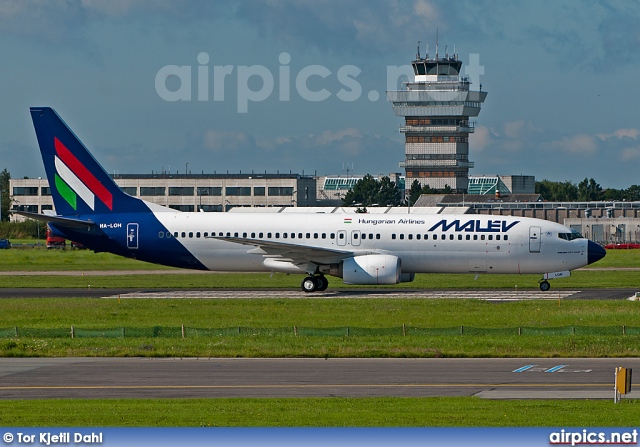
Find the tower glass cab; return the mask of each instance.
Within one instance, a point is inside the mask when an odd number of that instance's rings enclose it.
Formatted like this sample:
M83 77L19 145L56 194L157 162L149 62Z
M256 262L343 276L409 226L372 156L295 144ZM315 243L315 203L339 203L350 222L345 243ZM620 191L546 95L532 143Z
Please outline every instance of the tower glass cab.
M475 122L469 118L477 117L488 92L472 91L469 78L460 75L462 64L457 55L441 57L429 58L428 53L425 58L420 58L419 50L413 63L414 80L405 83L405 90L388 91L387 96L396 115L404 118L404 124L399 131L405 134L405 161L399 164L405 169L407 185L412 184L417 179L422 186L427 185L432 188L443 189L448 186L455 192L467 192L469 169L473 167L473 162L469 162L469 150L468 137L474 130Z

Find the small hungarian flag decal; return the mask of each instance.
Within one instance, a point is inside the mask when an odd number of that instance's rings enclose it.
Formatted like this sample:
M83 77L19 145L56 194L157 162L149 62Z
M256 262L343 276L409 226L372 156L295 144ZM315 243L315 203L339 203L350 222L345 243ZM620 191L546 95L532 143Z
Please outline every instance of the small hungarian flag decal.
M345 224L349 224L352 223L352 218L344 218L344 222Z

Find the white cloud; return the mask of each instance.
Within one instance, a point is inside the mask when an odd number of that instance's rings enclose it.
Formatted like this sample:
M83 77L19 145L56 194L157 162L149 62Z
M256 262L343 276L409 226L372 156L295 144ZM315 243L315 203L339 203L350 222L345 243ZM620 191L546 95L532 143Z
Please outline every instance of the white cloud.
M485 126L479 126L475 128L475 132L469 135L469 143L470 151L482 151L494 143L494 139L492 137L493 134L491 130Z
M587 155L592 155L596 153L598 147L596 141L591 135L583 134L579 134L571 137L567 137L548 143L550 148L574 154Z
M348 137L362 139L362 134L360 130L355 128L346 128L338 131L330 131L328 130L321 133L321 134L314 138L315 143L319 145L326 145L337 141L341 141L350 138Z
M618 129L610 134L597 134L596 136L603 141L605 141L611 138L616 138L621 139L626 138L637 139L638 135L640 135L640 130L633 128L627 129Z
M215 152L224 151L235 151L240 149L253 147L255 146L253 138L247 132L242 132L208 129L210 130L205 131L203 137L203 147Z
M637 147L632 147L621 150L620 159L625 162L636 161L640 160L640 146L635 146Z

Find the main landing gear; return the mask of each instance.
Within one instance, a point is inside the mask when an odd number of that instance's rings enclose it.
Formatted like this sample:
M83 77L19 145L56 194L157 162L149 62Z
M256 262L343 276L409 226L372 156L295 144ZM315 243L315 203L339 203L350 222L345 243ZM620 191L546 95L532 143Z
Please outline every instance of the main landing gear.
M328 281L324 275L317 275L313 276L309 276L303 279L302 284L301 282L301 287L303 291L308 293L318 291L323 291L327 289L328 285Z

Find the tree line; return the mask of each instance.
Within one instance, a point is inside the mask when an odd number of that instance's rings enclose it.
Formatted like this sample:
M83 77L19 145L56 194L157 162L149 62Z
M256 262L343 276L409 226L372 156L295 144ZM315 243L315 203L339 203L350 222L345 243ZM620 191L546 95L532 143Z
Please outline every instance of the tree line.
M592 178L588 179L586 178L577 184L568 181L562 182L554 182L547 180L536 182L535 187L535 192L541 195L544 200L555 202L569 202L608 201L640 201L640 185L633 185L626 189L618 189L610 188L604 189Z
M414 205L421 194L450 194L454 191L447 185L442 189L433 189L427 185L423 186L415 179L409 188L406 201L402 195L397 185L386 176L378 180L368 174L358 181L343 199L343 206L357 206L364 209L368 206L387 206ZM633 185L626 189L603 188L593 178L585 179L576 184L570 181L558 182L543 180L535 183L535 193L540 194L543 200L554 202L622 201L640 201L640 185Z

